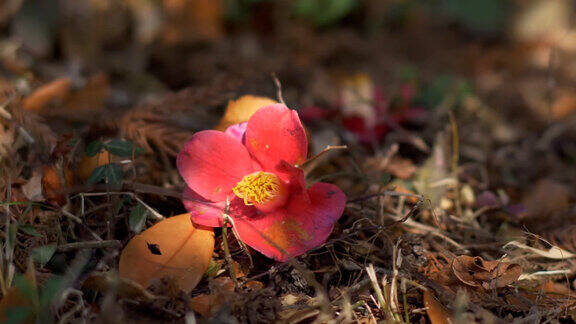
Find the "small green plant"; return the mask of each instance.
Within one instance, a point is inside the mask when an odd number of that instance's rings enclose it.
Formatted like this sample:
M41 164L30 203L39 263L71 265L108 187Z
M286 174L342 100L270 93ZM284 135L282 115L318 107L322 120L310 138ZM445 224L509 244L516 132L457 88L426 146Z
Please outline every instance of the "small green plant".
M359 2L358 0L296 0L294 3L294 12L296 15L307 19L317 26L322 27L337 23L339 21L348 15L355 9Z
M142 153L143 149L136 146L130 141L119 139L114 139L107 142L98 141L94 141L88 144L85 151L86 155L92 158L104 150L113 155L125 158L132 158ZM112 162L96 167L86 182L91 185L104 181L112 187L117 188L122 184L123 174L122 166L118 163Z

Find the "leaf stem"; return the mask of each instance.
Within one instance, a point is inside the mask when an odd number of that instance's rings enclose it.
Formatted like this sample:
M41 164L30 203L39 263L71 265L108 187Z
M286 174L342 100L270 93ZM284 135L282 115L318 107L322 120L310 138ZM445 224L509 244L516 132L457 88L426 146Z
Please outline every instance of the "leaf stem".
M223 215L223 222L222 229L223 243L225 258L227 265L229 274L236 288L239 287L233 262L230 252L229 248L228 239L228 224L230 223L229 218L230 203L228 199L227 200Z

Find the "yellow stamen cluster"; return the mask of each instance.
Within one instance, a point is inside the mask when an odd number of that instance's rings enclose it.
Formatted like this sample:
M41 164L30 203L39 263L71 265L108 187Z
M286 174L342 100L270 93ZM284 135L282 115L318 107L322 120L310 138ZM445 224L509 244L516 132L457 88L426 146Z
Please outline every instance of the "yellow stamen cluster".
M274 173L261 172L257 172L243 177L242 179L233 189L234 194L243 199L246 205L263 204L268 202L277 196L280 192L280 179Z

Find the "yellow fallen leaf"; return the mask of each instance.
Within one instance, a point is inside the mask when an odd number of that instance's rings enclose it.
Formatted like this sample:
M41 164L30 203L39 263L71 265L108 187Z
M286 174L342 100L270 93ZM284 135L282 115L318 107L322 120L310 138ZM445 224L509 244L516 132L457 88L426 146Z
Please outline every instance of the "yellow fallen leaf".
M426 307L426 311L431 323L434 324L448 324L453 323L453 319L448 311L436 298L433 293L428 290L424 291L424 306Z
M247 122L252 115L259 109L266 106L278 103L274 100L266 97L262 97L251 95L245 95L234 101L232 99L228 104L224 115L220 122L215 129L222 131L226 130L226 128L234 124L245 122Z
M53 81L40 87L37 89L23 101L23 107L28 110L35 111L40 111L48 105L57 101L63 101L69 94L71 90L71 86L72 82L69 78L62 78Z
M120 259L119 270L120 276L134 281L145 287L149 286L152 280L161 278L165 276L173 277L184 291L189 292L197 285L205 272L211 259L214 247L214 234L212 229L193 226L189 214L182 214L161 221L133 238L123 250Z

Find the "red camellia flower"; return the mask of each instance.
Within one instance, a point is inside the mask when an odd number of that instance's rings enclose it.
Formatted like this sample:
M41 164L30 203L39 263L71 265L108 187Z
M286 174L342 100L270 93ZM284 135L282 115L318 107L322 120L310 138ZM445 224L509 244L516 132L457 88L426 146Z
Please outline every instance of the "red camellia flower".
M346 196L337 186L326 183L316 183L307 189L303 171L297 167L307 159L307 138L297 113L280 103L260 108L246 123L231 126L224 132L209 130L196 133L179 154L177 160L177 166L188 187L185 189L183 201L191 216L193 222L204 226L218 227L223 225L223 211L228 201L229 215L241 240L266 256L281 261L300 255L325 242L344 209Z

